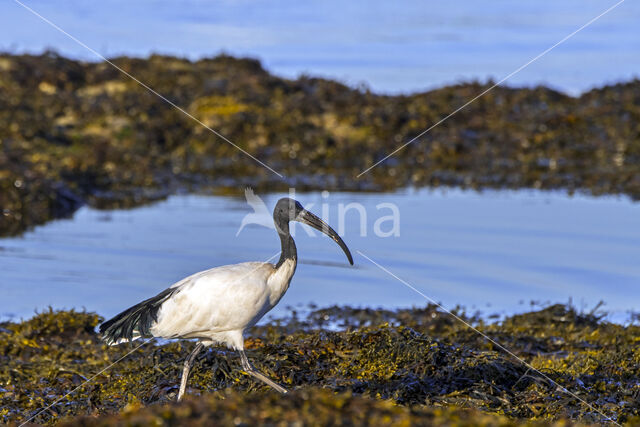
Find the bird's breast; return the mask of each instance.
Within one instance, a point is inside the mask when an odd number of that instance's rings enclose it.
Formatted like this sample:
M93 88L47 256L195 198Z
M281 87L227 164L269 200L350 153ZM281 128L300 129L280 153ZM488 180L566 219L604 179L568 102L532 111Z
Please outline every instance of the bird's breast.
M269 298L270 308L273 308L287 291L294 273L295 273L297 263L295 259L287 259L272 273L267 282L270 293Z

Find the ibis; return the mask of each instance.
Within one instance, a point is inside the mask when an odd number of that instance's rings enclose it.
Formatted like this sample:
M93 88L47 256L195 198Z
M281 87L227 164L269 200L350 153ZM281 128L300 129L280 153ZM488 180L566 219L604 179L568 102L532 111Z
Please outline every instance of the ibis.
M199 352L209 346L216 344L224 345L239 352L243 371L282 393L287 393L286 389L257 370L249 361L244 350L244 334L278 303L288 289L297 265L297 249L289 228L290 221L296 221L310 226L327 235L339 245L353 266L353 259L349 249L341 238L327 223L302 207L300 203L290 197L278 200L273 213L274 224L281 242L281 253L277 264L262 262L248 262L222 266L196 273L177 282L157 295L131 307L100 325L101 338L110 346L143 338L157 337L167 339L195 339L198 343L185 360L177 400L181 400L185 392L189 372Z

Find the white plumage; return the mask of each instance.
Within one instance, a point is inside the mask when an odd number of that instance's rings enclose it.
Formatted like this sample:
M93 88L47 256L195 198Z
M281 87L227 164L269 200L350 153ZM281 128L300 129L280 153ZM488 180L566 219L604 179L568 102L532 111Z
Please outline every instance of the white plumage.
M270 310L278 303L287 290L296 267L296 260L286 260L278 269L272 263L249 262L219 267L197 273L182 280L171 287L177 291L160 308L157 320L150 329L153 336L167 338L196 338L206 345L221 343L235 350L243 350L243 332L254 325Z
M282 252L277 264L261 262L248 262L218 267L194 274L176 283L155 296L124 311L100 326L100 331L106 343L115 344L131 341L141 337L157 337L169 339L198 339L198 344L185 361L178 397L179 401L184 393L189 372L195 358L202 349L213 344L223 344L232 349L239 351L243 368L246 372L281 392L287 392L284 388L256 370L248 360L244 351L244 333L256 323L281 300L289 286L297 265L297 249L289 231L289 221L295 220L310 225L326 234L339 244L353 265L352 255L337 233L319 218L307 211L295 200L285 198L278 201L273 214L274 222L281 241Z

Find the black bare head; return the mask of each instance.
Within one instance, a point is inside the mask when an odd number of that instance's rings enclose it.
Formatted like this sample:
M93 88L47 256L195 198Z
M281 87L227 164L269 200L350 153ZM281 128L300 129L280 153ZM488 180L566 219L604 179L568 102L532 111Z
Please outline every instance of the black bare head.
M281 237L292 241L289 230L289 221L297 221L306 224L325 234L335 241L342 249L347 257L351 265L353 265L353 258L347 246L338 234L330 226L315 215L303 208L299 202L290 198L282 198L276 204L273 215L276 228ZM283 250L285 241L283 239Z

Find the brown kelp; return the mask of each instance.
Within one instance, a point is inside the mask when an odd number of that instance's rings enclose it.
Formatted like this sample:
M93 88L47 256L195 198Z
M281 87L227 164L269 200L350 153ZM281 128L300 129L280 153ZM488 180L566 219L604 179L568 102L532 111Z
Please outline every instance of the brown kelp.
M514 425L524 423L604 423L607 416L619 422L640 422L640 326L609 323L596 313L580 313L570 306L557 305L488 323L481 315L469 316L459 309L455 313L491 338L503 344L535 369L528 367L437 307L430 305L421 308L390 310L337 307L311 310L303 316L295 312L252 329L247 345L250 356L261 370L294 391L284 397L242 373L236 353L217 347L201 354L193 370L186 402L174 403L182 362L194 344L190 342L148 343L136 348L141 342L108 348L93 331L101 319L94 313L49 310L22 322L6 322L0 325L0 421L18 423L35 415L33 422L103 424L157 423L169 425L187 421L203 424L212 419L236 424L313 422L389 424ZM562 392L564 386L578 397ZM124 355L121 361L101 372Z
M133 206L163 197L178 189L237 188L249 185L268 190L282 189L292 185L304 189L380 191L406 186L459 186L467 188L541 188L640 197L640 82L636 80L589 91L576 98L544 87L522 88L497 87L362 177L355 176L487 88L493 82L460 84L413 95L385 96L324 79L303 76L292 81L269 74L256 60L220 56L194 61L173 57L155 55L145 59L120 57L111 60L283 175L283 180L107 64L73 61L48 51L40 56L0 54L0 234L15 234L30 226L71 212L84 202L100 208Z

